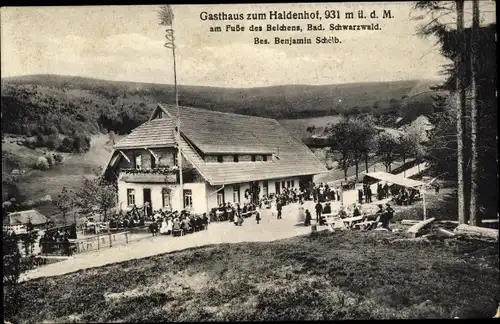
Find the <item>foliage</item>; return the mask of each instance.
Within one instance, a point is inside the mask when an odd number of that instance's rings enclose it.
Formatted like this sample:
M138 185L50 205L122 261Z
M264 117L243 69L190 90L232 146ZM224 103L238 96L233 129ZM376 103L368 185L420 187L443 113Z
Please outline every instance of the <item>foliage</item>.
M48 161L46 157L44 156L40 156L39 158L38 156L35 166L36 168L43 171L48 170L49 170L51 166Z
M86 210L91 210L95 207L99 208L100 212L104 213L105 220L110 209L116 205L117 193L117 189L114 183L107 182L100 176L96 176L95 178L91 179L84 177L80 188L75 192L76 196L76 205Z
M325 133L327 133L329 142L332 143L331 150L337 152L336 159L339 164L344 172L344 177L347 182L347 172L348 168L352 165L353 161L353 145L352 141L353 137L353 132L352 123L348 119L344 118L339 123L332 125L328 125L325 129Z
M56 163L61 163L64 159L64 158L61 154L57 153L58 154L54 154L54 158Z
M2 237L3 259L3 279L4 301L4 315L6 319L8 319L15 315L20 308L18 282L21 272L21 256L17 241L17 237L14 233L8 234L4 231Z
M27 256L33 253L34 246L37 241L38 237L38 232L36 231L29 231L29 229L27 234L25 234L21 235L21 239L22 245Z
M396 150L399 144L399 138L391 133L386 132L382 132L376 136L376 155L380 156L381 160L386 168L387 171L391 172L391 164L395 162L397 158L397 152Z
M57 200L54 201L54 203L61 212L63 217L63 222L66 223L66 216L68 212L72 210L72 209L75 204L75 198L73 192L69 190L65 187L63 187L61 192L58 196Z
M76 133L72 135L65 137L62 142L60 146L58 147L58 151L62 152L71 153L85 153L90 149L91 141L89 137L81 134Z
M36 75L23 77L2 79L1 109L2 113L2 132L34 136L40 134L47 137L53 133L53 127L58 128L58 133L64 136L71 136L76 130L86 136L100 132L113 131L117 134L128 134L133 129L146 121L158 102L169 104L175 103L175 95L172 85L106 81L86 78L44 75ZM279 119L327 116L356 108L362 112L368 111L375 101L382 112L389 109L389 101L394 98L399 98L411 91L421 80L386 82L321 86L288 86L242 89L184 86L179 87L181 104L211 110L244 114ZM338 107L338 97L343 97L342 108ZM71 152L69 148L62 152Z

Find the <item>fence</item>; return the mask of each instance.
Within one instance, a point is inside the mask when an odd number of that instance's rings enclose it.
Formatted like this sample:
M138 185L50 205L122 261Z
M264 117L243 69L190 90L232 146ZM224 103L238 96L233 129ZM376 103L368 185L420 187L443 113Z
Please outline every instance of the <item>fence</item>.
M133 241L136 241L141 238L129 232L125 231L126 232L112 233L104 233L76 240L72 240L72 243L75 244L77 253L89 252L90 251L95 251L119 245L124 245L129 243Z

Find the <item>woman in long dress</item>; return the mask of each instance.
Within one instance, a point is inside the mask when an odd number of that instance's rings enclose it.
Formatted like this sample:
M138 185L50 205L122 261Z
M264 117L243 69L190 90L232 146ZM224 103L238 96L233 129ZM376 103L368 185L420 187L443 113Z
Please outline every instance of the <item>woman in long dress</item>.
M161 234L167 234L167 226L168 228L167 220L168 219L164 218L161 224L160 233Z
M238 211L237 209L235 210L234 211L233 221L235 225L238 225L239 219Z
M173 222L172 217L169 217L167 220L167 235L171 234L173 229Z
M271 201L271 207L270 209L272 217L276 216L277 215L277 211L276 198L274 197Z

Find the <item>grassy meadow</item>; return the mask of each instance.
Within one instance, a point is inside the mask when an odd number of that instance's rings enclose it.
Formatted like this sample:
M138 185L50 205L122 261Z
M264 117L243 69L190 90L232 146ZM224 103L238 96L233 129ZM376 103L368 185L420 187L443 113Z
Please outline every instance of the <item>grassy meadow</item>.
M451 239L427 242L391 241L401 235L385 232L319 232L319 233L268 243L243 243L201 247L144 259L129 261L52 278L45 278L22 283L18 315L14 319L20 323L61 322L149 322L172 321L243 321L371 319L460 318L488 318L496 312L494 296L498 288L498 244Z

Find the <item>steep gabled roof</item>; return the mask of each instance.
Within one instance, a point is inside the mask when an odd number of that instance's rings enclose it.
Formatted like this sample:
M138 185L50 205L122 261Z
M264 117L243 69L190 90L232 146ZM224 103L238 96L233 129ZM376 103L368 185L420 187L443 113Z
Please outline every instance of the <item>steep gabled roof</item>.
M261 131L276 123L275 120L252 116L219 112L182 106L180 107L181 131L199 150L206 154L212 154L216 153L221 154L245 153L250 154L270 154L276 151L278 147L272 147L261 139ZM171 105L158 105L173 119L177 120L177 110L175 106Z
M116 149L122 149L142 147L149 147L147 148L160 147L175 146L175 126L172 120L168 118L164 118L160 119L154 119L150 120L136 128L127 136L113 146Z
M200 172L210 184L215 185L234 183L256 180L273 179L295 176L317 174L327 171L322 162L313 154L311 150L300 141L289 134L276 120L252 116L218 112L188 107L180 107L181 131L184 137L181 141L181 149L186 157ZM274 161L262 162L245 162L205 163L195 151L194 146L206 153L255 153L272 153L278 157ZM160 105L161 108L171 116L177 116L176 106Z

